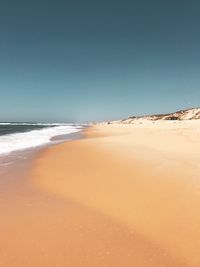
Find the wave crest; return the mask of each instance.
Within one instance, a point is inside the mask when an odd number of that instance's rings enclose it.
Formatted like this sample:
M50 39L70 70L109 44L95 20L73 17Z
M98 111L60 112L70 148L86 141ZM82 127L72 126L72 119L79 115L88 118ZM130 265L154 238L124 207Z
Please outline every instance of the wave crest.
M26 149L44 145L50 143L52 137L60 135L64 135L74 133L79 131L83 128L82 127L77 125L78 126L71 125L57 124L60 126L56 126L56 124L52 124L51 125L55 127L50 127L41 129L37 130L32 130L28 132L18 133L16 133L0 136L0 155L9 153L14 151ZM48 125L50 126L50 124L42 124L43 125ZM35 124L33 125L37 125L39 124Z

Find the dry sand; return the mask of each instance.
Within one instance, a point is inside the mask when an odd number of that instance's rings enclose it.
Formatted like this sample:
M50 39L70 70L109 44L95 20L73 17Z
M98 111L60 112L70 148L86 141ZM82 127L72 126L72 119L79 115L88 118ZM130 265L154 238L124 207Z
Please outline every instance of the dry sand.
M0 266L25 267L54 267L59 266L80 267L184 267L200 267L200 261L200 133L200 122L186 122L178 123L168 122L154 123L145 122L132 125L98 125L87 130L87 138L58 145L45 150L35 159L31 173L31 178L15 190L15 194L20 193L21 198L14 199L14 203L8 201L3 204L3 216L1 213L0 229L5 229L1 232L0 255Z

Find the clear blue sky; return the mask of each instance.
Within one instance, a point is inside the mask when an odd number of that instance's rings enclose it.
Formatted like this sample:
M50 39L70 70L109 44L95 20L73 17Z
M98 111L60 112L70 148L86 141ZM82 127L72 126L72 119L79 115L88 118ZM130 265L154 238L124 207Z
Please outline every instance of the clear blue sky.
M44 0L16 1L2 0L0 6L0 121L84 121L123 118L128 116L148 113L167 112L200 105L200 0L167 0L134 0L130 1L104 0L98 1L78 0L58 1Z

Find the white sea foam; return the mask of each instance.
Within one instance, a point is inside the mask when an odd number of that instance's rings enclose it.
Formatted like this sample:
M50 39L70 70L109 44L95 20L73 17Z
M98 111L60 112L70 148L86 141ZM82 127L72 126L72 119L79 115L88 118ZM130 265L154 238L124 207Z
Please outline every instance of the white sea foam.
M64 135L74 133L79 131L83 128L80 126L69 125L59 124L51 124L52 126L54 125L58 125L60 126L51 127L35 130L30 131L22 133L16 133L0 136L0 155L2 154L6 154L14 151L26 149L35 147L47 144L51 142L51 138L55 136L62 135ZM50 125L48 124L33 124L36 125ZM21 122L20 125L22 125ZM27 124L30 125L32 124Z

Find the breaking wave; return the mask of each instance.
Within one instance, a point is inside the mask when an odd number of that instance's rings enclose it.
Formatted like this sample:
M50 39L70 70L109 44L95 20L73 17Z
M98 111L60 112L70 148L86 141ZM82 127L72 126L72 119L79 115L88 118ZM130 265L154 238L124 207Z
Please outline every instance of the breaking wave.
M35 129L23 132L18 132L9 134L5 134L0 136L0 155L9 153L14 151L26 149L44 145L49 143L52 142L52 138L59 135L65 135L81 131L82 127L82 126L78 125L68 124L69 125L63 124L59 124L53 123L55 124L43 123L33 123L35 124L27 123L0 123L0 126L10 125L12 126L16 125L17 126L21 125L26 126L24 125L31 126L29 125L36 126L43 126L46 128Z

